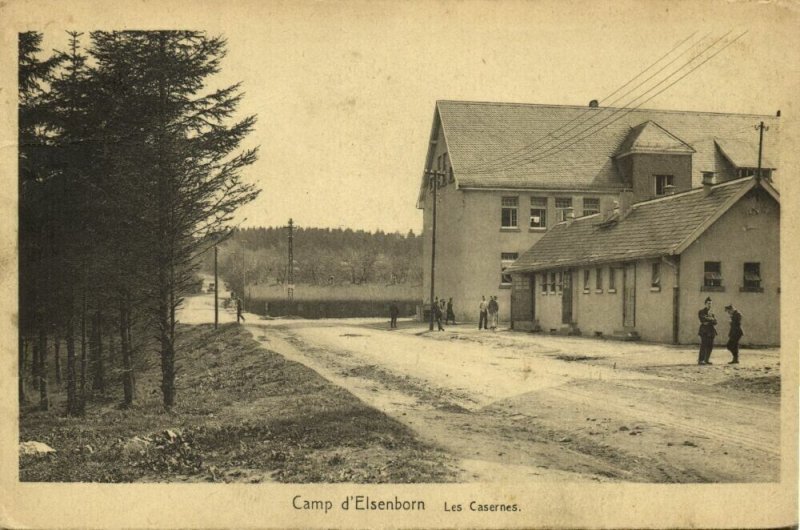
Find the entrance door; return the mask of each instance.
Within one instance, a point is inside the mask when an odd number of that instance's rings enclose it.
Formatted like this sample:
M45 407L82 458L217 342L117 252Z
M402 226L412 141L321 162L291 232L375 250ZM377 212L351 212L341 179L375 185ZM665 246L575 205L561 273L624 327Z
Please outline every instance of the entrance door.
M635 292L635 263L626 263L623 270L623 327L635 327L635 303L636 299Z
M572 271L564 271L562 280L563 284L562 295L562 324L569 324L573 322L572 291Z

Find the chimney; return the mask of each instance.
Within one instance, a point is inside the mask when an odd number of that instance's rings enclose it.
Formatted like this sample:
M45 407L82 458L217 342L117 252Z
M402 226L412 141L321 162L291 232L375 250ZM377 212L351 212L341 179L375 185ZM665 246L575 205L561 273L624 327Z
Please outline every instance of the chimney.
M711 191L712 187L714 183L714 171L702 171L702 184L704 192L707 196Z
M575 217L574 208L570 207L571 208L566 209L566 214L565 219L568 225L572 224L572 223L575 219Z
M669 196L674 195L675 191L675 186L670 184L664 186L664 194L665 196Z
M589 107L592 108L597 108L599 107L599 103L598 100L594 99L589 102Z
M633 201L633 191L629 189L621 191L619 198L619 208L620 220L626 217L630 212Z
M779 110L777 110L776 117L781 117L781 111Z
M601 210L600 212L602 221L607 221L611 216L614 210L615 205L610 201L605 200L601 199L601 204L600 206Z

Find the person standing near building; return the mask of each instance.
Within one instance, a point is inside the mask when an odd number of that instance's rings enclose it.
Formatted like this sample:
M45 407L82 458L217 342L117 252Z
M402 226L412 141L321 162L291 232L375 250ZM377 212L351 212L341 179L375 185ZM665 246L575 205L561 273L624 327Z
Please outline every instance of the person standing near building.
M393 329L397 328L397 320L399 313L399 309L396 303L391 303L389 308L390 318L390 328Z
M711 365L710 356L713 349L714 339L717 334L715 327L717 323L716 318L712 311L712 301L710 297L705 298L705 307L698 312L698 316L700 321L700 327L698 333L700 337L700 347L698 361L698 365Z
M485 296L481 296L481 301L479 305L479 312L480 310L479 319L479 330L484 329L488 329L488 305L485 299Z
M733 357L729 364L739 364L738 354L739 356L739 341L743 335L742 325L741 327L742 315L731 303L724 308L730 317L730 323L729 338L726 347L731 353Z
M450 323L452 320L452 324L455 325L455 317L453 307L453 303L452 298L449 298L446 307L446 319L445 323Z
M493 331L497 331L496 330L498 323L499 304L498 303L495 296L491 296L488 305L488 314L489 326Z
M442 307L438 300L438 296L433 305L432 309L434 312L434 317L436 321L438 327L438 331L444 331L444 329L441 322L443 314Z

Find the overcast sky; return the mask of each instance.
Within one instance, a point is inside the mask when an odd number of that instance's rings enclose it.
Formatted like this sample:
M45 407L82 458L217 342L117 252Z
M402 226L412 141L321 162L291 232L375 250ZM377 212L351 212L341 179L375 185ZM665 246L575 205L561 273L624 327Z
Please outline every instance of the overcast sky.
M608 95L687 37L748 34L674 86L645 105L649 108L766 114L796 112L788 98L798 78L797 16L772 4L717 2L462 2L277 3L255 2L194 3L188 10L171 3L130 12L94 13L90 4L78 4L71 15L75 26L50 21L36 27L45 31L49 42L65 42L62 29L193 28L226 35L230 51L223 65L222 81L242 81L246 93L242 111L257 114L260 121L248 144L261 146L260 160L247 171L247 179L263 188L260 198L241 211L244 226L285 224L290 216L301 226L342 227L420 232L422 221L415 204L436 99L446 99L581 105Z

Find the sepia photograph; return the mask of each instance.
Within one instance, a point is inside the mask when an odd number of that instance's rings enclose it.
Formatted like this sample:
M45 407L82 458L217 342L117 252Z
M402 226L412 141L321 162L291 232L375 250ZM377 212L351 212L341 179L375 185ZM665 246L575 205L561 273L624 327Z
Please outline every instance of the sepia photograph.
M189 1L124 3L77 1L2 3L3 286L5 290L0 525L10 528L366 528L666 528L797 527L797 447L796 212L800 5L794 2L306 1Z

